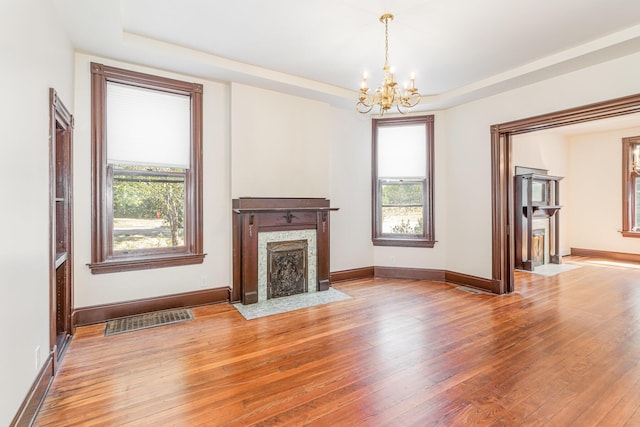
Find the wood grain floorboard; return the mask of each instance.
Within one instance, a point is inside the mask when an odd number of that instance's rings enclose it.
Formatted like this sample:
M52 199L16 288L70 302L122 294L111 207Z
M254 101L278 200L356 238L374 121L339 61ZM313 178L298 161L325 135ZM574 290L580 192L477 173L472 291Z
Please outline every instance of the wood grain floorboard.
M353 297L344 301L247 321L229 304L196 307L193 321L106 337L103 324L78 328L36 420L35 426L464 426L640 426L640 269L630 263L601 265L586 257L572 257L568 261L582 267L551 277L516 271L516 293L501 296L467 293L441 282L371 278L338 283L335 287Z

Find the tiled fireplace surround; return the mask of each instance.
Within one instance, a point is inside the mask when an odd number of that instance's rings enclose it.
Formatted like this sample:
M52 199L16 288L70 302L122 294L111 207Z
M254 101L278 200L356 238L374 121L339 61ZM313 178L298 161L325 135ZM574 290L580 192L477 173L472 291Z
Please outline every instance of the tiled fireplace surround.
M330 286L329 275L330 271L329 256L330 229L329 224L330 212L337 208L331 208L329 200L322 198L240 198L233 200L233 283L232 300L248 304L255 303L266 298L266 275L265 271L266 255L263 247L267 242L306 239L309 246L308 286L309 292L327 290Z

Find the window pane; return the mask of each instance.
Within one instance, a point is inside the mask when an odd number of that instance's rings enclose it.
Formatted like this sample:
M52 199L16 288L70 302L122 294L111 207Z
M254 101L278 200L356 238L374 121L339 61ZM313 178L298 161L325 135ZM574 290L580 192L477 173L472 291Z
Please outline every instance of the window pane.
M159 168L121 165L114 169L113 188L113 251L143 250L184 246L185 206L185 171L181 169Z
M107 154L109 163L117 163L163 165L189 167L191 132L191 98L188 96L147 89L134 86L107 82Z
M389 182L381 184L382 205L423 205L423 187L422 183L409 183L397 181L390 183Z
M422 177L426 175L426 127L423 123L416 125L388 126L378 127L377 146L378 172L378 177L398 177L402 176L415 177Z
M382 207L382 220L381 222L383 234L410 235L423 235L423 206L418 207Z

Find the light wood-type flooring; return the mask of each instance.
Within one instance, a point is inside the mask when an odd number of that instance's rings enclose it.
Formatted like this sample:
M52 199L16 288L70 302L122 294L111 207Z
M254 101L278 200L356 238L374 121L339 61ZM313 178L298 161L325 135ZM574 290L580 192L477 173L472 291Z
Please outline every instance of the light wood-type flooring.
M640 426L640 269L638 265L596 264L587 259L570 258L583 267L550 278L517 271L517 292L502 296L468 293L446 283L391 279L369 279L333 284L338 289L353 297L349 300L259 319L247 321L228 303L195 308L193 321L113 336L103 337L104 324L78 328L38 417L37 426L251 426L435 426L533 426Z

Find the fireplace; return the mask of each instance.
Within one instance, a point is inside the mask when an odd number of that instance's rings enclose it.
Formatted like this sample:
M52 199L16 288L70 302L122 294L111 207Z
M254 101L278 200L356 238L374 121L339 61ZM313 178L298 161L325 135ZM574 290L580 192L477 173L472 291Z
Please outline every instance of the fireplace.
M318 291L317 282L317 241L316 230L311 229L303 230L262 231L258 235L257 259L258 265L258 294L257 303L273 298L269 288L278 277L291 281L294 275L301 275L306 282L304 289L298 292L289 292L289 295L305 292L314 292ZM286 286L293 287L292 283L287 284L281 283L277 287L282 288ZM291 264L295 257L296 265L277 265L280 264ZM271 276L276 271L276 276ZM289 291L281 291L286 293Z
M532 262L534 267L545 263L545 228L541 229L534 229L532 232Z
M531 271L537 266L549 263L561 264L562 260L559 251L559 238L560 234L559 221L559 212L562 207L560 203L559 184L562 177L548 175L548 170L516 166L514 180L514 237L514 268Z
M289 296L301 293L306 293L308 289L307 246L307 240L294 240L296 241L271 242L267 244L267 284L266 289L267 299Z
M250 304L274 298L305 292L314 292L326 290L330 287L329 274L329 213L338 209L331 208L328 199L259 198L241 198L233 200L233 284L232 301L240 301L244 304Z

